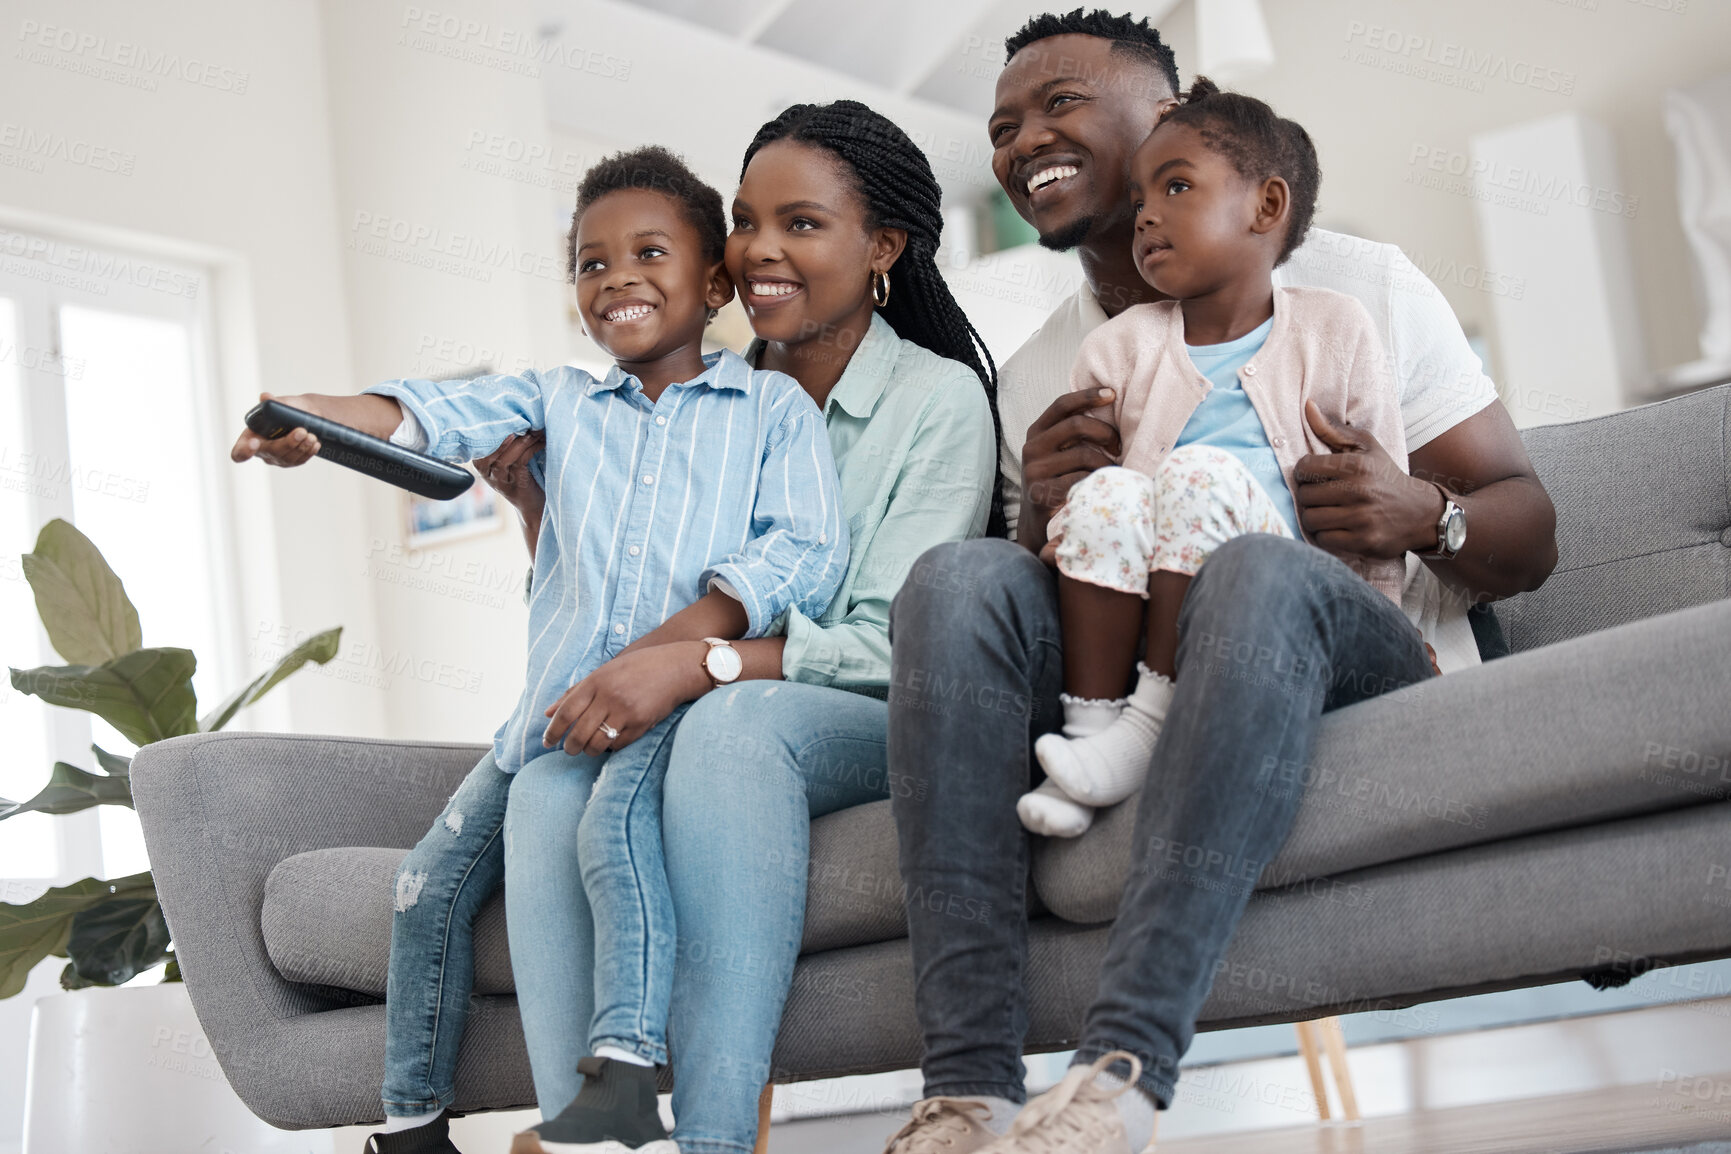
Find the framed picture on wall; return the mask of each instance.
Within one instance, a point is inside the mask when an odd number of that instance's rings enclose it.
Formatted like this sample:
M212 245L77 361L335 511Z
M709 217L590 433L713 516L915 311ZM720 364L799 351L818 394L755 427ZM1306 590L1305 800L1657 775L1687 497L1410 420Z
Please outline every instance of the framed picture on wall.
M441 543L494 531L505 523L499 508L499 498L492 488L479 478L463 495L447 501L440 501L405 493L407 544L410 549L423 549Z

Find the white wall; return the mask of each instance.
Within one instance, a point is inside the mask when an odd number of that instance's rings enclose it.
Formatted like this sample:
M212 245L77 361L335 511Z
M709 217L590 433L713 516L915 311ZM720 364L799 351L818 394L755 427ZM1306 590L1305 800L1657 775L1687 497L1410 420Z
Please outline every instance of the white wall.
M1631 224L1637 296L1651 364L1657 369L1696 358L1701 319L1676 206L1675 159L1660 116L1663 90L1731 69L1731 4L1713 0L1401 0L1262 0L1278 60L1270 70L1236 85L1305 125L1318 143L1323 173L1319 224L1401 244L1435 279L1466 326L1495 336L1490 293L1479 287L1482 262L1473 200L1455 184L1439 189L1418 185L1431 155L1468 156L1470 136L1576 108L1611 128L1620 171L1619 188L1605 190L1636 201ZM1507 75L1541 74L1539 88L1483 77L1480 92L1395 71L1424 63L1425 47L1406 53L1370 49L1369 25L1428 40L1433 60L1451 49L1504 60ZM1186 3L1161 24L1178 53L1182 82L1189 84L1195 63L1194 5ZM1520 277L1523 269L1491 270L1494 275Z
M237 6L212 0L138 3L72 0L0 3L0 122L101 146L132 157L127 174L50 158L39 169L0 164L0 214L9 228L32 228L76 239L98 239L206 263L213 268L221 403L234 430L258 391L349 390L352 372L318 11L304 2ZM230 473L240 541L244 661L254 668L275 654L284 635L342 624L350 642L377 637L372 589L354 568L334 565L331 558L357 556L371 531L360 504L365 484L343 470L313 467L291 475L257 466ZM348 660L289 681L254 721L312 731L385 733L387 694L364 683L364 672ZM34 973L26 993L0 1004L0 1068L20 1073L32 1000L53 990L63 960L50 958ZM0 1151L17 1141L22 1123L22 1076L0 1079ZM177 62L165 73L100 62L124 42ZM173 525L177 511L146 506L143 513ZM221 88L193 83L208 70ZM36 41L52 25L47 48Z
M79 236L99 235L218 262L216 293L224 406L234 428L260 388L278 392L349 388L350 366L318 14L306 4L284 3L239 7L210 0L148 4L78 0L50 4L13 1L0 8L6 60L0 71L0 116L23 127L102 145L134 157L129 176L50 159L40 172L0 165L0 207L13 219ZM233 471L238 534L244 547L242 590L248 664L272 657L283 635L343 624L350 640L375 633L371 591L354 572L332 569L330 557L353 552L368 533L358 506L361 481L334 468L308 468L292 475L255 468ZM385 694L348 679L341 668L299 676L285 687L275 719L305 729L360 733L383 732ZM100 61L125 42L180 61L180 70L158 75ZM154 82L153 91L94 74L103 71ZM191 82L209 70L226 89ZM173 510L148 510L172 520Z
M539 80L499 66L514 59L440 33L438 24L415 20L405 5L360 5L334 0L323 5L336 171L337 212L351 322L353 379L357 384L406 375L444 376L486 361L499 370L558 364L569 356L560 205L568 218L571 189L594 150L549 138ZM526 614L521 598L527 555L511 509L494 532L416 553L405 550L404 496L373 485L363 494L368 535L336 562L347 571L366 572L379 617L378 654L389 682L387 727L394 736L485 741L509 714L522 684ZM526 5L505 1L462 6L462 17L528 36L537 27ZM449 55L453 50L481 53L484 63Z

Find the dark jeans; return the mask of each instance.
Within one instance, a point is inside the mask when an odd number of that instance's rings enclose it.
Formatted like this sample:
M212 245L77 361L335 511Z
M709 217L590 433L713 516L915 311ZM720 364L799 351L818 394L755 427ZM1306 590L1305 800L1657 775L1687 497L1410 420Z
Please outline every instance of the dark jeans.
M1122 1048L1143 1059L1142 1087L1165 1106L1214 975L1260 872L1288 835L1302 794L1272 785L1309 759L1323 713L1432 676L1420 637L1397 607L1336 559L1304 543L1259 534L1229 541L1201 568L1181 609L1176 694L1138 805L1134 866L1123 895L1076 1060ZM986 539L941 546L923 554L893 605L889 749L891 771L923 788L892 791L915 969L916 1010L925 1038L925 1094L1025 1097L1020 1052L1026 1026L1028 840L1015 815L1015 799L1032 784L1031 739L1058 726L1062 660L1054 578L1032 555L1009 541Z

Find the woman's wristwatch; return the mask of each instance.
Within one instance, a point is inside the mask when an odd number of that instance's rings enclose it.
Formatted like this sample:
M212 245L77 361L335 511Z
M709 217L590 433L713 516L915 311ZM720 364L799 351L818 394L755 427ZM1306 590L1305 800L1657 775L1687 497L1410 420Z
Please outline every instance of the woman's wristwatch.
M1443 510L1437 524L1437 545L1434 551L1421 553L1420 557L1426 559L1453 560L1465 545L1467 528L1465 512L1441 485L1434 485L1445 500Z
M702 639L709 647L702 659L702 666L715 689L736 681L743 671L743 662L738 650L728 641L720 638L708 637Z

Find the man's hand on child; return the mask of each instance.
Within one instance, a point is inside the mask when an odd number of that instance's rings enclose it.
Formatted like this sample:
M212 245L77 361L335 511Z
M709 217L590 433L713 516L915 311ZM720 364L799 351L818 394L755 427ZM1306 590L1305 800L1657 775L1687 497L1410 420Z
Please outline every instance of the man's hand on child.
M619 654L571 688L546 712L550 720L542 742L547 749L562 744L567 753L595 755L629 745L684 703L701 695L710 685L701 668L706 645L701 641L672 643Z
M1317 545L1337 555L1382 559L1399 558L1410 550L1422 550L1434 546L1434 527L1442 509L1435 486L1406 474L1370 432L1329 420L1312 400L1305 403L1306 421L1331 452L1303 456L1295 466L1296 502L1301 523Z
M293 467L303 464L318 453L319 441L307 430L297 428L278 438L266 439L248 429L244 430L231 450L231 459L236 462L243 462L256 456L268 464L284 467ZM269 392L260 394L260 401L276 399L289 406L316 414L315 402L310 398L302 396L274 398Z
M1021 514L1025 523L1035 516L1042 527L1064 504L1070 487L1096 469L1114 463L1121 449L1119 433L1108 409L1103 418L1095 412L1113 401L1114 393L1110 388L1063 393L1030 426L1022 454L1024 500L1030 508Z

